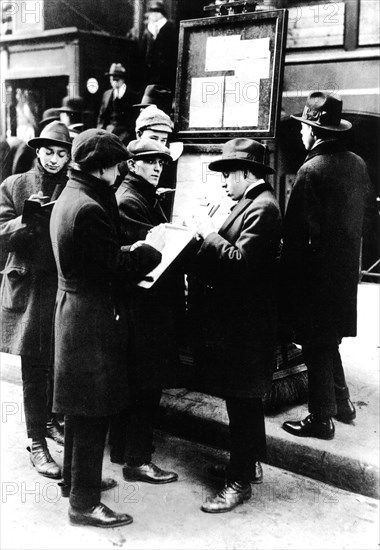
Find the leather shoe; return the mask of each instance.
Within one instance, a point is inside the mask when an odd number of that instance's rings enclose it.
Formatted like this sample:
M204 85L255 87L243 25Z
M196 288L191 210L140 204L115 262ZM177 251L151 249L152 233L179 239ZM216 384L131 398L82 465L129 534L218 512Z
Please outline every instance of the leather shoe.
M117 481L111 478L106 478L101 480L101 492L110 490L116 486L117 486ZM71 488L71 485L63 481L63 482L58 483L58 484L61 489L61 495L64 499L65 498L69 497Z
M208 473L215 477L222 479L227 479L229 476L229 469L228 465L222 464L216 464L214 465L210 465L207 469ZM263 481L263 472L261 464L259 461L254 461L254 469L252 477L250 480L251 483L256 484L261 484Z
M232 511L237 506L245 501L250 499L252 492L250 483L246 484L236 481L230 481L227 485L213 497L208 497L205 503L201 506L201 510L208 513L220 513Z
M303 437L313 437L321 439L329 440L333 438L335 433L335 428L331 418L327 417L322 419L317 419L312 413L303 420L293 422L289 421L283 423L283 429L293 435Z
M127 465L123 467L123 476L126 481L141 481L153 484L161 484L173 482L178 480L178 475L174 472L169 471L165 471L160 468L151 462L147 464L143 464L140 466L127 466Z
M32 465L36 468L37 472L46 477L54 479L58 479L61 478L61 472L60 468L56 463L51 456L49 451L45 440L32 440L32 447L26 447L30 454L30 458Z
M127 525L133 522L133 518L127 514L119 514L113 511L102 503L100 503L86 511L79 510L72 507L70 507L68 512L70 523L76 525L88 525L105 528L112 528Z
M345 423L349 423L356 418L356 412L355 408L353 404L349 398L342 400L337 400L337 413L335 417L337 420Z
M58 444L63 446L64 444L64 433L62 429L59 425L59 424L55 422L51 420L47 422L46 427L46 437L52 439Z

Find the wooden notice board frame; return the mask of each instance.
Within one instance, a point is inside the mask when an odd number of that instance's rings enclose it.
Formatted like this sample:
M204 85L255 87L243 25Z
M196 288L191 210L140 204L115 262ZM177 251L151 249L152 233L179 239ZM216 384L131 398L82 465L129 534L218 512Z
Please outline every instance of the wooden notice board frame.
M178 138L182 140L217 142L235 137L245 136L260 139L275 139L281 106L281 97L287 25L287 10L275 10L271 11L248 13L181 21L180 26L177 80L176 84L175 119Z

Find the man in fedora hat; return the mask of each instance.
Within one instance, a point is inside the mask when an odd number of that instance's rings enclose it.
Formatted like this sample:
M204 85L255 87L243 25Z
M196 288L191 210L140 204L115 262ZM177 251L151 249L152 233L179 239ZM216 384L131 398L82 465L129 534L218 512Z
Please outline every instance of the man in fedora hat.
M146 86L143 96L140 103L134 105L134 107L139 108L141 110L151 105L155 105L159 109L163 111L170 116L172 109L172 98L173 94L170 89L162 86L154 84L149 84L151 85Z
M369 179L364 160L347 150L338 138L351 127L351 123L341 118L342 104L341 98L317 91L310 94L302 115L292 117L301 122L302 141L308 153L299 171L289 200L284 223L284 243L282 257L282 305L283 329L292 340L302 345L303 356L308 369L309 391L309 415L304 420L284 423L283 428L292 435L329 439L333 438L335 430L332 417L345 423L354 420L356 413L350 398L338 346L344 336L356 336L356 321L357 289L360 265L360 250L366 193L369 188Z
M155 0L151 0L148 4L146 12L147 18L147 26L142 39L141 50L145 65L145 82L148 84L155 84L164 86L168 88L173 92L175 91L178 44L178 29L172 21L168 20L164 2Z
M50 238L48 208L41 214L23 216L24 204L27 199L40 202L55 201L61 193L67 181L66 169L70 158L71 142L67 126L55 120L42 130L40 137L29 140L28 144L35 150L37 157L34 167L26 173L10 176L0 185L0 247L8 253L1 289L0 323L1 331L1 351L21 356L21 364L27 435L31 438L30 457L32 464L41 475L52 478L60 478L60 469L50 455L45 438L49 437L63 445L63 433L52 414L52 362L51 357L53 313L57 286L57 275Z
M226 476L225 487L213 497L206 499L201 509L209 513L228 512L251 497L251 483L262 483L262 470L260 462L266 455L266 441L262 399L271 382L276 336L276 276L281 234L281 215L272 187L263 178L275 171L264 163L265 148L259 142L245 138L235 138L223 144L222 159L209 163L209 169L223 174L223 186L236 204L220 229L216 231L212 219L207 216L194 221L201 242L189 276L189 307L196 367L194 385L195 389L224 398L227 406L231 444L229 465L226 469L220 465L210 468L214 474Z
M68 127L70 132L70 136L72 139L79 133L84 129L84 114L86 113L84 99L80 96L65 96L62 100L62 106L58 108L60 121L64 123Z
M117 413L127 405L129 397L127 376L129 369L128 301L123 306L118 298L125 287L132 286L160 262L163 243L162 232L151 232L147 239L132 246L123 247L120 238L119 215L112 186L118 171L118 163L129 156L119 137L101 129L89 129L78 135L73 141L72 154L73 165L68 183L53 209L50 228L58 271L58 288L55 313L55 370L54 411L65 415L65 439L62 496L69 496L69 518L71 523L108 528L129 524L133 519L127 514L114 512L101 502L101 490L111 489L116 483L111 479L102 480L102 467L105 441L110 415Z
M107 90L103 95L97 122L97 127L111 132L118 136L125 145L133 138L133 131L136 114L133 106L137 100L136 94L126 82L127 78L127 72L124 66L120 63L112 63L109 72L105 73L110 78L111 89Z

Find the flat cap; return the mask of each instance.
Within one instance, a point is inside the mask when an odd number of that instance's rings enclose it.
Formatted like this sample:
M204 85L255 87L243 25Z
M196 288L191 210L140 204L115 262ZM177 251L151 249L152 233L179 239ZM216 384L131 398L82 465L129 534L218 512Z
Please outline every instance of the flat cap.
M82 168L89 170L96 169L100 167L107 168L129 158L129 154L120 139L115 135L105 130L99 129L88 129L76 136L73 141L72 146L72 160Z
M131 158L138 160L144 160L144 158L154 157L155 158L161 158L168 162L173 160L170 154L170 150L159 141L147 138L140 139L134 140L129 143L127 148Z

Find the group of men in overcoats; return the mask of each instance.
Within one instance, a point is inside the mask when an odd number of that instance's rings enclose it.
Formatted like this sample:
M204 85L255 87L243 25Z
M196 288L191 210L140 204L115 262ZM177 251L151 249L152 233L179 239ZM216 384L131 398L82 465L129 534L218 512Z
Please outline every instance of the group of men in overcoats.
M175 263L149 293L136 283L160 262L165 240L165 218L156 193L164 164L172 160L166 142L172 126L157 109L139 116L155 121L157 127L125 147L117 136L103 129L88 130L74 138L69 182L58 190L42 188L45 195L56 200L50 222L50 261L54 252L56 266L49 273L52 293L47 310L52 320L56 290L54 356L54 413L65 416L65 446L61 490L70 499L69 518L75 524L115 527L133 522L130 515L116 513L101 503L101 491L113 487L116 481L102 478L103 453L108 428L111 421L110 441L115 462L122 462L124 479L158 484L176 481L179 476L152 464L153 424L163 387L175 386L173 375L178 364L178 321L183 313L183 272L188 272L188 308L196 369L195 388L225 398L229 420L230 456L229 466L212 465L213 474L224 479L223 488L204 502L201 509L208 513L228 512L251 497L251 483L263 482L261 462L267 456L262 398L270 386L275 345L279 331L301 345L309 375L309 416L301 421L284 423L284 429L296 436L330 439L334 436L333 416L346 423L354 420L356 412L350 398L339 353L341 337L356 335L356 296L359 273L359 252L368 179L364 161L341 146L338 136L351 125L341 118L342 100L317 91L310 95L301 118L303 141L308 154L298 174L282 227L280 210L272 188L264 179L274 171L265 161L265 146L249 138L235 138L223 145L221 159L210 163L210 169L222 174L223 187L236 204L219 230L209 216L195 216L190 224L195 235L184 264ZM17 180L24 191L21 197L14 181L5 181L0 188L1 205L8 205L0 220L0 238L10 251L2 285L2 350L23 355L29 351L15 344L22 331L10 314L20 316L27 307L35 262L25 265L18 258L27 239L40 234L20 216L25 198L43 202L35 184L27 184L27 174ZM45 424L39 428L39 446L34 450L32 437L31 458L42 474L58 478L62 473L47 451ZM67 155L71 148L65 137L56 138L62 125L56 121L35 144L55 151L57 138ZM121 165L127 163L128 171L115 196L114 185ZM33 341L41 365L43 335ZM51 264L44 261L39 271L45 273ZM44 169L43 158L38 157L38 170Z

